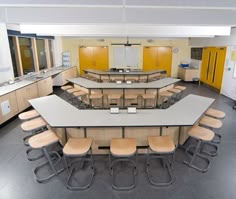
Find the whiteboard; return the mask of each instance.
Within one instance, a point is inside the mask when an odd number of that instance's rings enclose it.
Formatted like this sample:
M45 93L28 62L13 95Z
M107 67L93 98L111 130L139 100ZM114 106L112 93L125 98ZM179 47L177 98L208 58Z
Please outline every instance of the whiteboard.
M125 46L115 47L113 49L113 67L124 67L122 66L131 67L138 67L138 56L139 48L130 46L130 47Z

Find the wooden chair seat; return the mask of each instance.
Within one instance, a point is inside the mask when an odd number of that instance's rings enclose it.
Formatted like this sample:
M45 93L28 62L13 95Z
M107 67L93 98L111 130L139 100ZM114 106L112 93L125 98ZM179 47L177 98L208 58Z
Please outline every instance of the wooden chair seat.
M72 89L74 87L70 85L66 85L68 86L62 86L61 89L65 91L65 90Z
M71 93L69 94L76 92L78 92L80 90L76 88L72 88L65 91L69 93Z
M209 108L205 113L206 115L220 119L223 119L225 116L225 112L221 111L211 108Z
M128 157L134 155L136 152L136 140L133 138L113 138L111 141L110 149L111 153L113 156L124 157Z
M147 94L142 94L142 98L145 99L155 99L156 96L155 95L150 93L145 93Z
M21 124L21 126L22 130L27 132L28 131L32 131L43 127L47 125L46 121L41 117L36 118L29 121L27 121Z
M214 132L209 129L195 125L196 126L194 126L188 131L188 135L194 138L199 139L205 141L211 141L213 139L215 134L214 133Z
M167 91L163 91L159 93L159 96L164 97L169 97L173 96L173 93Z
M18 115L18 118L21 120L27 120L35 118L39 116L40 114L35 110L29 110L31 111L24 112Z
M174 88L172 88L167 90L170 92L175 93L180 93L181 91L181 90Z
M182 86L176 86L173 88L178 89L182 91L186 90L186 87Z
M125 97L125 99L137 99L138 96L135 94L126 94Z
M200 119L199 124L202 125L203 125L207 127L218 129L222 127L222 122L219 120L208 116L204 116Z
M148 142L149 146L153 152L160 153L170 153L174 152L175 148L175 147L174 143L172 139L169 135L165 135L167 136L149 136L148 138Z
M55 143L59 141L59 139L56 134L52 131L50 130L46 130L48 131L45 131L41 133L37 134L33 136L29 139L29 145L34 149L40 149L40 148L48 146Z
M100 99L104 96L102 94L98 93L97 94L93 93L95 94L90 94L89 98L92 99Z
M81 91L77 91L72 94L76 97L79 97L87 94L87 92L80 90Z
M72 155L72 156L75 155L83 156L83 155L87 154L91 147L93 140L93 138L70 138L67 142L63 149L63 153L67 155L67 156Z
M111 100L120 99L122 95L123 94L108 94L108 99Z

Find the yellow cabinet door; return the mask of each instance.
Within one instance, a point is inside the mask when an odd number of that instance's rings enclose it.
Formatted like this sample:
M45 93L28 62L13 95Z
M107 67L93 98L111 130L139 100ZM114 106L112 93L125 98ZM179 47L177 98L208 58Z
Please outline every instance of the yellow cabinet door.
M222 82L223 78L224 68L226 52L226 47L221 47L223 48L216 48L215 62L213 70L213 74L212 83L214 87L220 90L221 90Z
M171 72L172 58L172 48L170 47L157 47L157 65L156 65L158 70L166 70L168 76L171 76Z
M84 70L87 69L91 69L93 66L93 47L80 47L79 50L79 61L80 71L80 75L83 75L84 74Z
M222 82L224 69L224 65L226 53L226 48L224 47L207 47L203 49L202 61L201 74L200 80L205 83L219 90L221 89Z
M171 76L172 55L172 48L170 47L159 47L153 46L155 47L144 47L143 52L143 69L144 71L159 70L166 70L168 76Z
M144 47L143 50L143 71L147 71L156 70L157 58L157 48L155 47Z
M94 69L99 70L105 70L105 71L109 69L108 62L108 48L106 47L93 47L93 60L94 64L93 62Z
M82 75L84 74L84 70L89 69L103 70L107 70L109 69L108 62L108 48L106 47L80 47L79 50L79 56L80 62L79 60L80 70L80 75Z

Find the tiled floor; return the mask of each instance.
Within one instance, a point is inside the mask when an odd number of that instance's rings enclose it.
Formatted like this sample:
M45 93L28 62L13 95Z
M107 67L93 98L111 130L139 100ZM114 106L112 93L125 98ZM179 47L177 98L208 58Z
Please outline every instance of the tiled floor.
M233 101L223 96L218 95L216 92L204 86L199 86L196 84L187 84L188 88L185 95L189 93L215 98L216 100L212 106L226 112L226 117L223 121L223 127L219 130L223 135L223 139L220 145L219 153L217 157L212 158L212 163L210 169L207 173L201 173L187 167L183 162L187 157L181 149L177 150L174 167L175 182L170 186L163 188L157 188L150 185L147 179L145 171L145 155L138 156L138 169L137 184L136 188L131 191L125 192L114 191L111 187L111 178L109 174L108 160L108 156L96 156L95 159L96 174L92 185L90 189L83 191L70 191L66 189L65 182L67 176L65 172L45 183L40 184L36 182L33 176L32 169L41 161L29 162L26 158L25 152L26 148L22 142L23 134L20 129L20 122L16 117L0 128L0 199L56 199L61 198L66 199L81 198L79 199L104 198L131 198L135 199L150 198L187 199L208 199L212 198L217 199L236 199L236 194L235 190L236 184L236 134L235 127L236 111L232 110ZM62 93L58 90L56 90L58 95Z

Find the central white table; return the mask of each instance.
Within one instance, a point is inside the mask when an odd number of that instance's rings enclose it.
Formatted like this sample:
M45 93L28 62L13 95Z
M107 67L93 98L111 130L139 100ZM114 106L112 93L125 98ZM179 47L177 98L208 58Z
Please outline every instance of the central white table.
M52 95L35 99L29 100L30 104L35 108L51 127L60 128L73 128L75 127L84 128L86 137L86 128L97 127L122 127L123 131L123 137L125 133L124 130L125 127L153 127L190 126L194 125L214 101L214 99L191 94L190 94L169 108L167 109L163 109L137 110L137 114L128 114L126 110L122 110L117 114L111 114L109 110L80 110L76 108L67 102L55 95ZM178 137L178 144L179 140L180 135Z

